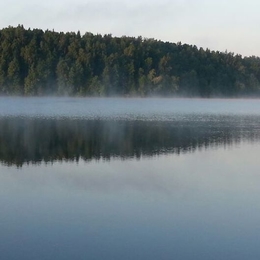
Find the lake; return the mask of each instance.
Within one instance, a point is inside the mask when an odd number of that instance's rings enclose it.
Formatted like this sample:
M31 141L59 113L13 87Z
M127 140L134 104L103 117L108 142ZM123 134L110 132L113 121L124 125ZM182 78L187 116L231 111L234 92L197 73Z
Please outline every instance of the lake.
M260 220L260 100L210 99L106 98L2 98L0 100L0 250L1 260L24 260L30 259L45 260L86 259L90 260L105 259L150 259L203 259L229 260L259 259Z

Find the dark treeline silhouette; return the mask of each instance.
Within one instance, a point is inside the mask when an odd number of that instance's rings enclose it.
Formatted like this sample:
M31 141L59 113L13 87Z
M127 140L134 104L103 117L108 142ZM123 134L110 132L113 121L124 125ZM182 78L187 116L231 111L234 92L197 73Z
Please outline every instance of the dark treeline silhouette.
M83 34L71 32L67 33L36 29L26 29L20 25L16 27L10 27L0 30L0 95L64 95L87 96L150 96L157 95L162 96L171 95L208 97L213 96L247 96L260 94L260 57L244 57L231 53L207 50L186 44L163 42L158 40L129 37L113 37L109 35L94 35L90 33Z
M257 125L251 125L240 119L233 124L228 118L221 123L218 121L199 121L190 122L178 121L161 122L155 121L122 121L70 119L12 118L0 118L0 163L7 165L14 165L20 167L27 163L36 163L62 161L77 161L81 159L85 161L96 160L108 160L116 157L124 159L147 157L165 154L177 154L194 152L199 149L204 149L231 146L244 140L251 141L260 140L260 133ZM259 117L255 121L260 122Z

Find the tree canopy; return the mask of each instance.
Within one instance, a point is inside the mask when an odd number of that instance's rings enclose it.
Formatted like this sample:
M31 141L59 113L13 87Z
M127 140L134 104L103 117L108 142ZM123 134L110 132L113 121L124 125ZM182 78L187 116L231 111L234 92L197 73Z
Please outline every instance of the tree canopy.
M260 57L244 57L228 52L213 51L186 44L165 42L153 39L148 39L140 37L113 37L109 34L105 35L86 33L82 35L78 32L59 32L36 29L26 29L21 25L14 27L10 27L0 30L0 95L60 95L83 96L172 96L200 96L204 97L217 96L237 96L260 95Z

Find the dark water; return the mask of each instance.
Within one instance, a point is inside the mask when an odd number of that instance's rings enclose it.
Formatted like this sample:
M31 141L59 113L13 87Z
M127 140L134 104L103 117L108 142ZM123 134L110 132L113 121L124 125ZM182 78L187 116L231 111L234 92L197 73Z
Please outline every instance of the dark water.
M260 172L260 100L142 99L123 99L19 98L0 98L0 259L40 259L184 259L260 259L259 243L260 237Z

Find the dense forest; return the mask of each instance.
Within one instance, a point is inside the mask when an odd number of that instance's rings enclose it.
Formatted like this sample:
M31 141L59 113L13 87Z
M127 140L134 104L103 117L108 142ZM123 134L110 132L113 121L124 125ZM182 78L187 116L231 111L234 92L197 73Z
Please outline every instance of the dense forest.
M26 29L20 25L16 27L10 27L0 30L0 95L60 95L83 96L175 96L200 96L204 97L219 96L241 96L260 95L260 57L244 57L232 53L206 50L192 45L177 43L164 42L153 39L126 37L113 37L109 35L95 35L91 33L82 34L71 32L67 33L36 29Z

